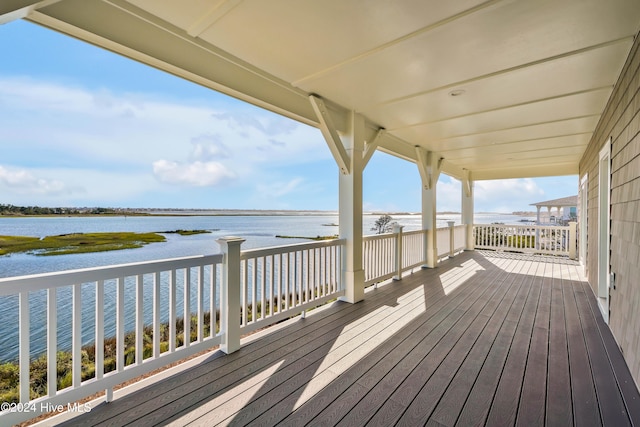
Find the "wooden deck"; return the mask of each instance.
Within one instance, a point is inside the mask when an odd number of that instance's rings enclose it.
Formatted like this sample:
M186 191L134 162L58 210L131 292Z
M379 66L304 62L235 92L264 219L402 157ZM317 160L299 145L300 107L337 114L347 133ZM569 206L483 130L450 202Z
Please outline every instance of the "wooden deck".
M530 425L640 425L640 396L577 264L567 259L476 251L464 253L442 263L437 269L419 271L366 293L366 300L354 305L338 302L251 338L239 352L226 356L216 351L194 366L108 404L97 405L91 412L71 420L63 425L258 425L263 426L342 425L415 426Z

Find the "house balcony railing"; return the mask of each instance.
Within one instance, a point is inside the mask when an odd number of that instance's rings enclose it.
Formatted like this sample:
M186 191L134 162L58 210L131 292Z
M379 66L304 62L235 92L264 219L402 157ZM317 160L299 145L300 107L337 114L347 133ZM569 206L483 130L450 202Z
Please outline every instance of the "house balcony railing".
M546 225L518 225L488 224L474 225L474 247L481 249L499 250L526 253L535 253L568 256L573 259L576 257L577 243L576 222L571 222L568 226Z
M72 403L106 389L106 401L113 400L113 387L200 352L218 346L227 353L239 349L241 336L299 314L344 295L342 276L345 240L334 240L241 251L242 238L219 239L223 254L218 254L0 279L0 297L16 298L18 307L17 318L3 318L4 322L17 324L19 352L18 402L3 402L0 424L13 424L32 418L53 408L76 408ZM363 237L363 265L366 286L391 278L400 279L403 272L425 265L427 230L405 232L398 226L393 233ZM466 225L436 229L438 259L453 255L466 247ZM513 232L495 227L475 226L476 246L497 248L506 241L489 236ZM31 347L37 342L44 343L47 373L43 380L32 373ZM71 350L71 371L63 378L59 377L60 349ZM542 236L561 233L558 226L539 230Z

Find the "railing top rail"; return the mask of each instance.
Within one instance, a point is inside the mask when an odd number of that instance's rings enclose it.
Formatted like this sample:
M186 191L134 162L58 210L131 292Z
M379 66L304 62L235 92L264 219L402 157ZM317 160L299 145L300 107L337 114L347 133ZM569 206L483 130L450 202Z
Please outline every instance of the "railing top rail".
M381 240L387 238L392 238L396 235L393 233L382 233L384 234L379 234L369 235L363 236L363 241L377 240Z
M332 246L339 246L345 244L346 240L344 239L329 239L331 240L316 241L308 243L301 243L263 248L250 249L241 252L241 259L253 258L258 257L271 255L275 254L292 252Z
M426 230L413 230L415 231L410 231L404 232L402 233L406 236L407 235L411 235L424 234Z
M6 278L0 278L0 296L15 294L20 291L35 291L43 289L93 282L137 275L154 273L160 271L166 271L174 269L196 267L202 265L221 263L223 258L222 253L213 255L203 255L132 263L72 270L46 273Z

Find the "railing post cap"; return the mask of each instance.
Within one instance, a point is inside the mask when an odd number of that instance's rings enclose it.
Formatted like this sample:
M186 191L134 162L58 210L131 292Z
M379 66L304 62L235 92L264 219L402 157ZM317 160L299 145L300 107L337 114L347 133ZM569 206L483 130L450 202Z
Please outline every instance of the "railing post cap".
M449 227L453 227L455 223L455 221L447 221L447 223Z
M405 227L397 223L394 223L393 226L393 231L394 233L398 233L400 231Z
M226 236L216 239L216 242L222 245L223 244L240 244L246 241L246 239L240 237L234 236Z

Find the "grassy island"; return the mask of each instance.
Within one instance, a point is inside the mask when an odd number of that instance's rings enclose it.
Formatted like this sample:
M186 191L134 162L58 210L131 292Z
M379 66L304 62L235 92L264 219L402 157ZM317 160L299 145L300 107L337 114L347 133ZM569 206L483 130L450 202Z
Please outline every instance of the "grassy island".
M175 233L186 236L211 232L206 230L176 230L156 233L114 232L92 233L77 233L52 236L48 236L43 238L22 236L0 236L0 256L15 253L28 253L41 256L87 253L139 248L147 244L167 241L163 234Z
M179 230L169 231L164 231L159 233L166 234L179 234L183 236L187 236L200 234L204 234L211 233L211 231L209 230L189 230L177 229ZM214 231L218 231L217 228L216 230L212 230Z
M337 239L339 235L319 236L319 235L315 237L299 236L275 235L276 238L295 239L305 239L317 241L330 240Z

